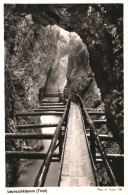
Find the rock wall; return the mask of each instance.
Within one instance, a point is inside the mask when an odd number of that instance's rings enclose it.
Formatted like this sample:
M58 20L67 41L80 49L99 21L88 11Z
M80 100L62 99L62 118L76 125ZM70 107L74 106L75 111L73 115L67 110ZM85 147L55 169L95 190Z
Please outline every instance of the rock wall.
M68 40L66 43L67 36L69 41L69 34L69 33L65 31L62 29L60 29L59 39L57 43L57 52L55 60L53 65L52 70L48 78L46 85L46 89L51 90L53 90L63 92L65 85L67 81L66 75L67 71L68 64L69 48L69 42Z
M101 98L100 91L98 88L94 78L94 73L93 73L89 64L89 54L86 46L82 41L80 37L75 33L70 33L70 37L69 48L70 48L69 55L68 63L67 78L67 85L66 87L70 88L70 91L80 94L80 95L83 99L86 106L89 107L96 107L101 104Z
M34 23L31 14L21 13L15 12L15 6L9 5L5 5L5 11L4 9L5 17L5 73L5 113L6 127L5 132L17 132L16 125L18 123L23 124L39 122L39 118L28 117L16 120L13 114L20 112L28 112L38 105L38 99L39 89L45 85L47 78L47 76L51 70L54 62L57 50L57 43L59 35L59 28L55 26L49 26L45 28L43 26ZM7 159L6 162L6 185L10 186L13 181L19 175L18 171L20 162L15 159L11 160ZM22 144L18 141L11 140L11 141L6 140L6 150L21 150ZM30 145L34 145L32 142Z

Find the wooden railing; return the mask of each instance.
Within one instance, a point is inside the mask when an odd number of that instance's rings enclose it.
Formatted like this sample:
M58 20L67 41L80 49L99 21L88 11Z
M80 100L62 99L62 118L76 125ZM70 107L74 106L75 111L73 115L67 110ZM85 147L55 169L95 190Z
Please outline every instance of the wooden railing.
M57 90L45 89L44 93L44 97L60 97L60 93L59 89Z
M93 168L94 166L94 162L96 158L96 154L95 147L97 147L99 151L103 161L105 165L105 167L112 182L114 186L118 186L118 184L115 177L110 165L108 159L106 152L102 143L100 139L96 128L93 121L92 121L84 104L82 99L79 95L75 94L72 94L72 101L74 101L78 104L79 104L83 118L84 124L86 129L86 125L88 124L90 128L90 150L89 148L90 152L89 152L91 160L93 156L92 164L93 162Z
M56 144L59 137L60 137L59 146L60 154L61 156L62 149L63 139L62 141L61 129L63 124L64 124L66 128L67 124L68 114L69 113L70 103L71 98L69 96L68 102L67 102L65 111L56 129L53 137L49 148L45 159L44 160L38 174L36 179L35 182L34 186L36 187L40 187L44 186L45 181L48 171L52 158L53 155L56 148Z
M68 117L68 115L70 107L70 103L71 97L69 97L69 98L66 105L61 119L59 122L59 124L36 124L18 125L17 128L20 129L39 128L44 127L51 126L56 128L54 135L49 134L33 133L6 133L5 136L6 139L51 139L51 143L47 153L45 153L34 151L6 151L6 158L13 158L36 159L40 159L44 160L37 176L34 186L36 187L40 187L44 185L48 170L51 162L59 162L61 158L64 135L64 131L62 129L65 125L65 129L66 129ZM24 116L28 115L36 116L36 114L32 113L20 113L16 115L16 117L20 116ZM59 148L59 152L57 153L55 153L55 151L58 146ZM39 114L42 115L42 113ZM58 141L58 145L57 143Z
M100 137L104 137L103 136L99 136L96 128L94 124L95 121L96 124L97 122L96 120L92 121L84 104L83 101L79 95L71 93L65 93L65 95L67 94L68 99L64 113L56 128L54 135L46 134L47 135L37 134L31 134L31 135L26 133L18 134L20 133L10 134L12 133L6 134L6 139L16 139L20 138L27 139L52 139L50 146L47 153L44 154L39 152L33 152L29 151L25 152L11 151L6 152L6 156L9 158L27 158L44 159L44 160L37 176L34 186L36 187L40 187L44 186L49 167L51 162L57 162L61 160L60 172L58 181L60 181L60 178L62 167L64 152L65 149L66 135L64 140L64 137L62 134L62 126L66 126L65 127L66 130L68 120L68 116L70 107L70 104L71 100L78 104L80 108L82 117L84 125L84 129L85 131L88 124L90 129L89 128L90 135L86 134L85 132L85 136L87 143L88 149L94 173L96 184L99 185L97 180L97 176L95 164L96 158L97 158L96 153L96 148L98 148L99 153L100 157L104 163L107 171L112 181L114 186L118 185L110 165L109 162L109 158L106 153L102 143L100 139ZM19 128L25 128L32 127L34 126L32 125L23 126L23 125L18 127ZM55 151L58 146L59 148L59 153L57 154L56 155ZM90 141L90 145L89 147L88 140L88 136ZM107 122L102 120L100 123L105 123ZM21 114L17 115L18 116L22 116ZM29 116L29 113L25 114ZM42 113L36 113L40 115ZM102 139L108 139L106 137ZM58 139L59 143L57 144ZM52 126L56 126L55 124Z
M96 186L100 186L99 185L97 178L98 178L97 175L97 171L95 165L94 160L91 153L89 146L88 140L87 138L86 131L84 131L85 133L85 137L87 145L90 158L92 167L95 180ZM60 186L61 175L62 171L64 157L66 142L66 137L67 131L66 129L65 134L63 147L62 154L60 163L60 167L58 181L58 186ZM65 92L65 96L69 97L68 96L72 97L71 98L71 101L73 101L78 104L80 102L76 99L78 98L79 100L79 96L75 95L77 94L69 93L69 90L68 90L66 91ZM83 112L81 112L81 113L84 119L85 116L83 116ZM85 128L85 124L84 122L84 126ZM81 99L80 100L81 102Z

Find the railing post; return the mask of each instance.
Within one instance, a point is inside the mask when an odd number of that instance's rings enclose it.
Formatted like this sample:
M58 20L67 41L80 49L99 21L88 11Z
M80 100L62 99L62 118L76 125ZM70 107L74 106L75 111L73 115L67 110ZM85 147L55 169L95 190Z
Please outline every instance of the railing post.
M65 126L65 130L67 126L68 113L66 113L64 124Z
M90 126L90 149L93 157L94 163L96 159L95 143L95 140L92 129L91 128Z
M58 95L59 93L59 103L61 100L61 93L59 91Z
M59 136L59 160L61 160L62 148L63 141L62 138L62 128L61 128Z

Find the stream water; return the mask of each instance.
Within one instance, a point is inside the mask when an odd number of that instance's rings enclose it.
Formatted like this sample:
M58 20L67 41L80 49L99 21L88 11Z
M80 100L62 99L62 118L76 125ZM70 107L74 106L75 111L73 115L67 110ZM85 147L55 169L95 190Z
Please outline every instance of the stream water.
M32 160L24 169L21 173L20 176L16 182L13 187L33 187L35 180L40 168L42 163L43 163L43 160ZM50 166L44 186L49 187L57 186L57 182L59 170L59 162L52 162L50 165ZM52 123L57 122L61 119L60 118L59 116L55 116L51 115L53 116L42 116L41 118L41 122L48 123L49 123L49 120ZM43 140L44 149L43 151L44 153L47 152L48 149L51 142L51 140ZM53 134L55 130L55 128L54 127L50 127L48 128L42 129L42 133L49 133Z
M67 55L62 58L61 59L59 64L54 64L49 80L47 84L46 88L53 90L54 89L58 89L62 92L67 81L66 76L68 65L68 55ZM21 173L20 176L13 187L33 187L34 183L40 168L42 163L43 163L43 160L34 160L29 163ZM59 162L52 162L50 166L48 174L44 186L50 187L57 186L57 182L59 171ZM61 119L59 118L61 117L54 115L50 116L41 116L41 122L47 123L51 122L52 123L57 122ZM49 140L43 140L43 144L45 148L44 148L43 152L46 153L49 147L51 141ZM55 130L55 128L42 128L42 133L49 133L53 134ZM49 101L48 97L47 99L45 99L43 100ZM51 99L55 102L54 98Z

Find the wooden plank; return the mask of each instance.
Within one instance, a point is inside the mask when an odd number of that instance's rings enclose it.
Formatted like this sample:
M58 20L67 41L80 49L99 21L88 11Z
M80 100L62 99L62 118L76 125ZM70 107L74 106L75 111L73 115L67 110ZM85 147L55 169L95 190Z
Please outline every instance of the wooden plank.
M107 154L107 158L109 159L120 158L124 158L124 154ZM96 153L96 158L98 159L102 158L101 157L100 153Z
M53 138L53 134L49 134L35 133L6 133L5 136L6 139L52 139Z
M54 108L52 109L56 108L54 109L63 108L64 110L65 106L61 106L60 104L60 106L54 105L50 105L46 106L39 106L38 109L48 109L46 108L50 109Z
M65 110L65 106L59 107L52 107L54 106L50 107L51 106L43 107L45 106L42 107L42 106L36 109L44 110L48 111L46 110L54 110L52 111L56 110L58 111L61 110Z
M58 185L63 186L96 186L96 183L92 165L90 158L90 156L88 150L87 142L86 141L83 127L83 123L81 117L81 113L78 106L72 102L71 105L71 109L70 107L68 122L67 127L67 131L65 144L64 153L62 157L63 159L62 158L63 163L61 163L61 169L62 171L60 172L59 181Z
M49 111L60 111L61 112L65 110L65 108L45 108L43 109L34 109L32 110L36 112Z
M59 97L59 94L53 93L55 94L51 93L53 94L48 93L44 95L46 96L44 97Z
M65 111L56 129L52 140L48 150L47 155L43 163L42 164L38 174L35 181L34 187L40 187L44 186L45 181L48 171L52 157L54 153L54 151L56 147L56 143L58 139L61 129L62 126L67 117L66 117L68 113L70 106L70 98L69 98L67 103Z
M56 105L60 105L64 104L64 102L60 102L50 101L43 100L41 101L43 105L46 104L51 104L54 105L52 104Z
M93 132L97 146L102 156L102 158L105 164L105 166L109 175L114 186L118 186L118 184L115 177L110 165L107 159L107 157L106 152L98 135L97 129L95 127L94 123L89 116L88 112L80 96L75 94L73 95L77 97L76 98L79 103L81 110L84 119L85 127L87 122L88 122L90 127Z
M105 115L105 112L103 111L88 111L88 114L91 115Z
M113 137L114 136L110 135L98 134L99 137L101 141L112 141ZM90 133L87 133L87 136L90 141Z
M47 124L33 124L19 125L18 124L17 129L26 129L37 128L50 127L55 127L59 124L57 123L48 123L50 124L45 123Z
M44 159L46 157L47 153L39 152L35 151L37 152L29 151L6 151L6 158L15 158L30 159ZM54 157L58 157L59 159L59 154L58 153L54 153L53 156Z
M43 101L51 103L52 102L59 103L60 102L60 98L58 97L51 97L53 98L49 97L44 97Z
M16 113L15 116L37 116L50 115L61 115L64 113L62 112L53 112L47 111L49 112L45 111L47 112L39 112L25 113Z
M45 105L45 106L52 105L50 106L55 105L53 106L58 105L56 106L60 105L64 105L66 103L62 102L58 103L60 102L56 103L57 102L48 102L44 101L46 102L42 102L42 106Z
M98 124L107 124L107 121L105 120L93 120L92 119L93 123Z
M98 111L97 108L86 107L86 110L94 111Z

